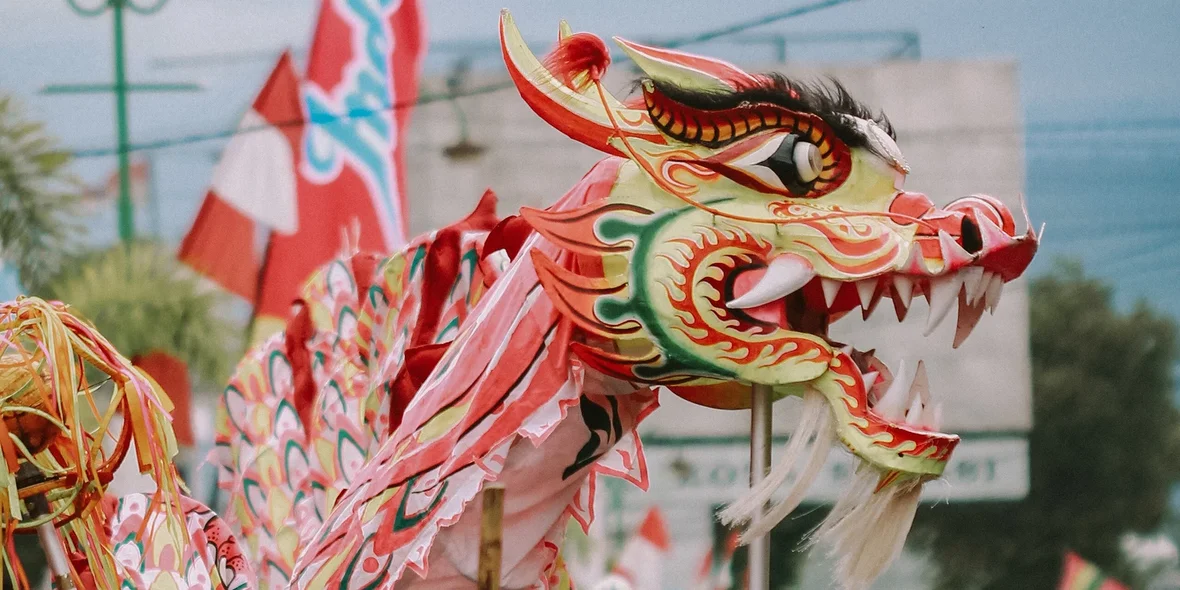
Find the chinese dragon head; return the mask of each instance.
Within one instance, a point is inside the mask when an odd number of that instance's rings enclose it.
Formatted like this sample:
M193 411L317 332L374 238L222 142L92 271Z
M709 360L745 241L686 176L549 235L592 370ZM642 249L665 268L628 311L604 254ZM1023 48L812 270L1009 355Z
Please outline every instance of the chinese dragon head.
M840 84L802 84L777 75L750 74L721 61L614 39L642 72L639 98L623 103L604 91L601 80L610 58L603 41L587 33L572 34L563 23L558 48L542 62L529 53L507 13L500 26L507 66L524 100L548 123L572 138L622 161L608 195L571 210L523 210L522 217L538 232L570 255L564 264L533 253L542 285L583 336L571 345L585 364L621 380L662 386L689 401L716 408L749 408L751 384L772 385L775 399L796 394L805 400L804 420L771 478L721 515L730 522L750 521L794 468L799 470L792 494L746 532L763 534L796 506L828 453L827 441L838 440L862 461L860 483L839 503L821 533L848 557L842 565L846 579L872 579L900 549L916 507L921 483L940 476L959 438L940 431L940 409L931 398L922 365L910 381L869 354L828 338L828 325L853 311L869 314L886 298L902 320L917 294L929 300L928 334L957 307L956 349L999 298L1004 284L1020 276L1035 255L1039 237L1029 229L1018 233L1013 213L996 198L975 194L938 208L927 196L904 189L909 169L889 120L854 100Z
M310 279L291 324L245 357L224 395L218 426L220 480L230 497L227 520L245 540L264 587L394 588L411 571L434 587L475 587L479 532L478 493L491 480L505 487L501 583L510 588L566 588L559 552L569 517L587 527L593 518L595 476L612 474L646 488L646 467L635 427L656 407L662 390L719 410L749 407L752 384L771 387L774 398L803 397L802 419L774 471L721 516L732 523L752 520L747 535L763 533L798 505L836 440L862 460L857 479L819 533L845 557L840 570L847 587L867 585L899 551L913 516L922 483L940 475L959 438L943 433L922 372L906 380L872 356L828 338L828 324L859 308L867 314L887 298L902 318L916 295L930 299L932 327L958 305L958 344L1032 259L1039 242L1033 232L1018 233L1012 213L996 199L973 195L942 208L903 188L908 169L888 123L852 99L839 85L809 86L776 76L750 75L725 62L618 41L644 74L639 98L622 103L601 87L610 56L602 40L562 25L557 49L542 61L531 54L507 12L499 25L507 69L525 101L551 126L608 155L552 206L498 219L490 192L470 216L384 255L350 253ZM791 490L764 515L759 511L794 474Z

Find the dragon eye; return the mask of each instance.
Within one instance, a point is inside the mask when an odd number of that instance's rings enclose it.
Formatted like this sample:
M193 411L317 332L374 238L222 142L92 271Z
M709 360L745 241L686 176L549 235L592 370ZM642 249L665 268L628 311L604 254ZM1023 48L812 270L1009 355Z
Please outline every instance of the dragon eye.
M796 135L787 133L772 154L763 161L756 164L772 171L784 187L797 194L806 194L808 185L817 179L823 167L822 159L818 149L815 145L802 140Z
M841 167L841 158L847 159L847 149L833 138L829 138L814 126L810 133L793 133L778 131L756 134L728 146L713 156L696 162L716 171L741 185L760 192L796 198L811 198L821 196L843 181L848 171Z

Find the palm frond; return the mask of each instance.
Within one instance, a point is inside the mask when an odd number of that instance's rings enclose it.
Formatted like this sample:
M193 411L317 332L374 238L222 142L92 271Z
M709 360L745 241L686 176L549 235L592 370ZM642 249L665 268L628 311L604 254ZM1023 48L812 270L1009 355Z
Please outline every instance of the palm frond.
M74 237L83 229L75 222L79 182L68 170L70 154L56 145L56 140L46 134L42 124L26 120L23 111L10 97L0 96L0 257L14 265L23 283L30 288L39 285L59 268L63 257L73 249Z

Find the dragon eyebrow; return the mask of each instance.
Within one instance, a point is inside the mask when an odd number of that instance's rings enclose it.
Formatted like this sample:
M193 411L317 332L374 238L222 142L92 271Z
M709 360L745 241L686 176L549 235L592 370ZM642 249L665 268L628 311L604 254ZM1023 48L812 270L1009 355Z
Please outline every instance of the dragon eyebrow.
M882 112L874 112L866 105L856 100L839 81L833 78L809 83L794 81L778 73L761 74L764 85L731 91L689 88L664 80L648 79L640 82L649 82L668 99L689 109L707 112L727 110L749 105L773 105L797 113L813 114L823 120L838 138L851 148L858 147L877 152L870 140L850 117L873 121L896 140L896 134L887 116Z

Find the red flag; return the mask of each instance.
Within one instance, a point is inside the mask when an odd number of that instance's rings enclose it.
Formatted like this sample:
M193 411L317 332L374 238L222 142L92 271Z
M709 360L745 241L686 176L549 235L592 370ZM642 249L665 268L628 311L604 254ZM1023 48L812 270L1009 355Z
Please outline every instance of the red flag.
M644 520L624 547L612 572L627 580L635 589L657 588L661 587L663 561L670 548L670 540L665 519L658 507L651 507Z
M1065 556L1062 577L1058 585L1058 590L1129 590L1129 588L1116 580L1106 576L1097 566L1081 557L1072 551L1068 551Z
M193 224L181 245L178 258L233 293L254 302L258 295L258 280L261 264L256 246L261 229L293 234L297 228L296 214L297 158L303 118L299 97L299 84L289 53L283 53L249 110L243 117L233 138L226 147L213 175L211 187Z
M82 204L93 208L101 206L105 206L118 200L120 193L120 175L117 169L110 173L101 185L84 187L81 193ZM151 185L151 165L148 159L138 159L130 164L129 169L130 186L129 191L132 202L138 205L148 202Z
M402 138L417 91L417 76L424 45L420 10L416 0L389 0L361 3L344 0L323 0L311 47L302 96L309 124L304 131L299 172L298 230L293 235L276 235L271 243L257 313L262 316L285 317L300 285L314 270L332 258L341 247L341 231L357 222L360 228L359 245L362 250L389 251L406 242L407 227Z
M710 547L706 552L699 568L693 587L697 590L713 590L728 589L732 584L731 569L734 555L739 544L739 531L731 531L726 538L720 556L714 556L714 548Z

